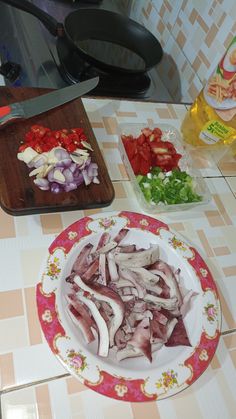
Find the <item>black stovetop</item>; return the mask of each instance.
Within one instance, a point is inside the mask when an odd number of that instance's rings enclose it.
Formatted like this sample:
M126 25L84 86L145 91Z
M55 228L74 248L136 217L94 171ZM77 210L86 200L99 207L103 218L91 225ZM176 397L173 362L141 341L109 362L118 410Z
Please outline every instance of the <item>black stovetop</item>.
M83 60L76 51L68 50L68 43L62 38L55 39L42 27L42 32L48 44L63 79L67 83L76 83L90 78L99 75L100 79L99 86L91 93L101 96L105 96L143 98L147 96L150 88L151 82L149 75L145 73L137 75L133 75L107 73ZM95 0L82 1L51 0L47 2L40 0L34 0L32 2L54 17L59 22L63 23L65 18L69 13L82 7L100 8L121 13L120 2ZM121 67L126 65L122 62L123 50L120 54L117 47L117 53L119 56L119 63ZM106 56L104 61L109 62L109 57ZM99 54L101 54L101 49L98 44ZM107 54L112 53L110 48Z
M11 25L16 25L12 30L13 35L9 42L1 41L1 24L0 27L0 56L2 52L7 57L20 64L22 68L22 75L16 80L15 85L41 87L53 87L58 88L87 79L96 75L100 75L100 82L98 88L92 92L94 95L103 96L149 99L152 95L155 89L150 72L130 76L123 74L121 76L108 74L101 70L81 61L80 57L77 54L73 55L69 55L62 37L60 40L50 34L39 21L27 13L21 12L9 6L5 6L11 15ZM124 14L126 13L121 8L119 0L90 0L86 1L58 0L30 0L36 5L52 16L59 22L63 23L65 18L69 13L82 7L100 8ZM17 29L21 35L19 44L15 45L17 37L14 35ZM8 21L8 34L11 34ZM3 34L7 33L2 28ZM16 55L17 59L13 60Z

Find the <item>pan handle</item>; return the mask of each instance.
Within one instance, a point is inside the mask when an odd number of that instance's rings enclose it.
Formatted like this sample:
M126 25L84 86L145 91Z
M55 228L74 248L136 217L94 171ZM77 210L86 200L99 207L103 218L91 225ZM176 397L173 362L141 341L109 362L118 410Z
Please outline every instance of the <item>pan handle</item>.
M32 15L39 19L52 35L57 36L61 31L63 27L63 25L62 24L57 22L54 18L39 8L31 3L30 1L24 0L0 0L0 2L7 4L16 8L23 11L27 12Z

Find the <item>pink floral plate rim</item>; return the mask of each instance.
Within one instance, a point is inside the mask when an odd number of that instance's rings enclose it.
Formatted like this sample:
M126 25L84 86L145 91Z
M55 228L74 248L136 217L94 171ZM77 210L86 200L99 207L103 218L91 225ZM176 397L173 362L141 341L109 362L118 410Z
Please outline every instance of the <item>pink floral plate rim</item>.
M39 318L42 330L52 351L67 370L89 388L99 393L115 399L133 402L140 402L163 399L179 392L191 385L207 368L216 350L220 336L221 322L221 310L217 287L207 265L197 250L177 233L169 229L168 225L150 216L128 211L98 214L82 218L69 226L59 234L49 247L46 260L43 264L40 280L36 288L36 298ZM152 237L166 249L171 258L181 264L187 273L186 278L191 281L200 290L198 302L196 309L198 314L190 320L198 323L191 329L196 329L193 347L186 350L184 346L176 352L166 351L162 356L163 364L157 364L141 368L134 362L134 366L124 368L109 361L108 363L90 351L72 331L64 317L62 299L62 289L66 263L69 259L86 240L92 240L94 235L105 231L116 232L122 227L126 227L142 235L142 239Z

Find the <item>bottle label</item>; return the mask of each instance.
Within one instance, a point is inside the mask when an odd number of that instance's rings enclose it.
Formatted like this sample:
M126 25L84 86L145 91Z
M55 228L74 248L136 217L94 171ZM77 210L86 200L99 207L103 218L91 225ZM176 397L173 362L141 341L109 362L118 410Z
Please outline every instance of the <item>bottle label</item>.
M227 50L213 73L210 77L203 91L205 99L210 106L215 109L224 110L228 110L236 107L236 37L234 37Z
M234 132L235 131L231 127L227 126L221 122L216 120L209 120L203 127L201 131L199 136L201 140L202 140L207 144L216 144L219 140L224 141L228 139Z

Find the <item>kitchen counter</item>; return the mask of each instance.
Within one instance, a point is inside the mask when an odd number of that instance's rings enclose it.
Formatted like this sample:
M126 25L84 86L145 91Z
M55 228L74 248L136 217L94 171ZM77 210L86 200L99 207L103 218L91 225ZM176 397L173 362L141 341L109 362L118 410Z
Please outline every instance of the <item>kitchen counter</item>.
M66 371L51 352L42 334L37 315L35 296L35 286L39 280L39 270L47 248L60 231L83 216L101 212L125 210L142 212L133 191L120 157L118 147L117 126L122 122L168 123L179 129L186 110L186 105L87 98L83 102L93 129L106 161L115 191L115 199L111 205L103 209L16 217L9 216L0 209L0 241L1 263L0 300L0 328L1 335L0 356L1 406L3 419L68 419L72 418L89 419L118 419L122 417L126 419L142 419L146 417L152 419L176 418L183 419L218 418L231 419L236 417L236 302L236 162L229 153L222 157L217 164L215 155L202 156L194 152L194 162L205 178L213 198L209 204L183 212L165 213L155 216L192 242L194 246L204 253L208 265L218 286L222 309L222 335L215 355L210 365L201 377L189 388L172 397L158 402L138 403L129 403L107 398L85 387Z

